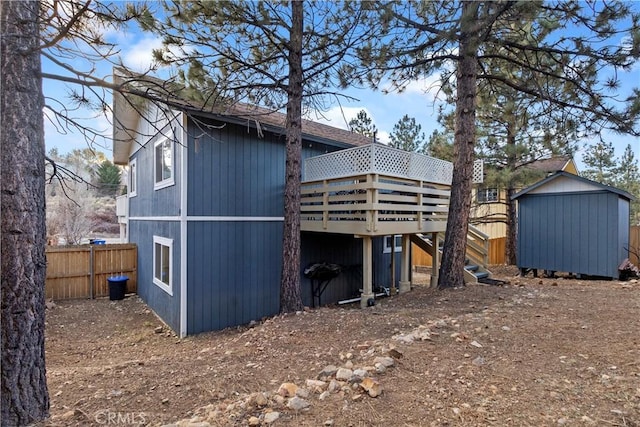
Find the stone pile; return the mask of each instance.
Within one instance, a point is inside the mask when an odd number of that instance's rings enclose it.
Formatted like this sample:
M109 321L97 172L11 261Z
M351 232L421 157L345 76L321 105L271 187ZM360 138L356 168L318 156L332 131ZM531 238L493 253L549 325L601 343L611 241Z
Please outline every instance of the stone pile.
M342 366L326 365L315 378L306 379L303 385L290 382L282 383L277 390L269 392L257 392L241 396L234 401L208 405L195 411L195 416L162 427L206 427L236 423L252 426L270 425L289 413L302 414L312 408L314 399L321 401L333 398L360 400L364 397L377 398L383 394L382 386L376 377L394 366L396 362L394 358L402 358L402 353L395 349L385 349L386 353L394 356L376 356L367 365L355 366L352 353L341 354ZM363 355L374 356L375 350L366 344L358 347ZM333 425L333 420L327 420L326 425Z

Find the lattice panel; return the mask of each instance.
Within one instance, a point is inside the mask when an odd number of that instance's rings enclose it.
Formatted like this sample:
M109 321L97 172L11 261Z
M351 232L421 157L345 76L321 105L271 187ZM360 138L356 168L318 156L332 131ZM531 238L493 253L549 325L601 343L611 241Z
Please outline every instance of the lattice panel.
M483 160L479 159L474 161L473 169L472 182L475 183L483 183L484 179L483 162Z
M408 152L383 145L373 144L370 145L348 149L310 158L305 161L305 169L304 180L309 181L336 178L367 173L375 173L413 179L418 179L429 182L451 185L452 176L452 164L446 161L415 153Z

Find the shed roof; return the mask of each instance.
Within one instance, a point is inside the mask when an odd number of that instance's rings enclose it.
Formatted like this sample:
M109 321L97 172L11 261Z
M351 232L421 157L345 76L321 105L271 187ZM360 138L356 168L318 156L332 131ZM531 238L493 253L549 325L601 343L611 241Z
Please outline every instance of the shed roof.
M611 186L606 185L563 171L559 171L524 189L512 196L512 200L517 199L527 194L542 192L540 190L544 187L549 187L560 180L573 180L577 183L582 185L578 187L576 191L580 192L597 191L606 191L614 193L628 200L634 200L633 196L625 191Z
M187 112L192 115L211 118L224 122L242 124L255 128L265 129L271 132L284 133L286 120L286 114L276 111L244 103L236 103L222 107L218 106L208 107L201 103L175 97L168 88L168 84L152 77L145 76L133 79L133 84L140 88L139 92L152 93L158 93L153 102L165 104L170 108ZM128 164L128 157L136 136L134 131L141 117L140 112L141 108L135 108L130 101L118 92L114 92L113 101L114 120L113 141L113 148L114 164ZM341 145L346 147L363 145L375 142L370 138L357 133L309 120L302 119L302 135L303 139L321 143ZM118 85L127 84L124 77L116 72L114 79ZM148 102L143 99L143 103Z

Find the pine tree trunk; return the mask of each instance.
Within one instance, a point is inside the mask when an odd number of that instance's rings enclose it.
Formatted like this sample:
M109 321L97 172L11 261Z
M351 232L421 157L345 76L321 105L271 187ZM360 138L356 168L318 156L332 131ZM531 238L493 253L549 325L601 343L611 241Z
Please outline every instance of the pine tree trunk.
M507 232L505 249L506 255L506 261L508 265L517 265L517 255L516 248L517 240L516 236L517 234L516 219L517 215L515 202L510 198L515 194L515 190L512 188L508 188L506 194L507 198L506 202L507 214L507 221L506 228Z
M45 221L45 156L43 121L43 98L41 86L38 17L39 1L3 1L0 5L0 17L2 33L0 45L2 91L0 97L0 122L2 126L0 140L1 288L2 295L1 320L1 426L26 425L43 419L48 415L49 401L46 380L44 345L45 313L44 287L46 274L45 251L46 238Z
M476 94L478 37L473 29L477 23L479 3L472 1L465 1L462 8L461 27L459 49L460 58L457 65L457 84L456 121L454 148L455 153L449 212L438 284L438 289L463 286L467 231L470 211L474 152L476 137L475 117L476 113Z
M289 74L286 133L286 175L284 199L284 222L281 283L280 288L280 312L286 312L296 311L303 308L300 285L300 195L301 173L301 143L302 77L302 58L303 8L302 1L292 1L292 25L290 34L289 57Z
M508 181L508 187L506 193L506 240L505 249L506 263L509 265L516 265L516 213L515 202L510 198L515 194L513 173L518 167L517 160L516 147L517 119L511 110L508 112L507 135L507 169L510 173L510 177Z

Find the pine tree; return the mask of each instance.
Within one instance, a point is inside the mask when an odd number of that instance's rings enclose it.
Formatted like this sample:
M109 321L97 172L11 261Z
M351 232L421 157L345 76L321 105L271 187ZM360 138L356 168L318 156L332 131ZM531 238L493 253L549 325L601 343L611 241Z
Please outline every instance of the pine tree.
M114 197L118 194L121 181L121 170L109 160L105 160L96 168L95 175L95 185L100 196Z
M621 133L640 134L636 118L640 113L640 101L637 96L631 96L621 102L616 98L622 76L640 55L637 14L632 13L629 2L579 3L561 1L547 2L489 2L408 1L379 3L376 7L389 34L360 50L362 63L374 65L361 79L375 85L390 81L392 86L401 89L415 79L440 72L444 81L455 79L455 154L449 213L438 287L463 286L464 253L471 200L472 167L477 136L476 115L478 105L477 94L481 84L500 83L520 93L547 103L577 124L577 134L590 135L606 129ZM497 73L486 63L497 61L519 71L514 73ZM620 38L627 36L628 43L619 43ZM573 26L572 31L565 30L568 22Z
M1 322L1 413L0 424L4 426L28 425L48 417L49 401L45 371L45 298L44 285L46 273L45 244L45 156L42 85L40 51L40 31L38 23L39 1L0 2L0 26L2 33L0 48L2 90L0 96L0 121L2 128L0 134L1 232L1 293L2 297Z
M587 168L582 173L583 176L594 181L607 185L613 185L616 179L617 167L614 155L615 151L612 143L602 141L588 146L583 155L583 162Z
M286 152L282 265L280 292L280 312L299 311L302 307L300 283L300 207L301 129L302 108L317 107L327 100L343 96L338 90L332 91L331 86L348 78L342 62L353 58L356 48L378 31L379 27L361 25L361 21L369 12L367 4L354 2L318 2L294 1L287 3L257 2L236 0L220 2L200 1L177 1L167 7L165 21L146 22L147 27L155 30L164 37L165 47L155 53L156 60L182 68L181 76L185 82L202 90L211 105L221 103L231 105L242 100L275 111L286 109ZM181 51L181 56L173 55L174 51Z
M371 118L370 118L365 110L360 110L355 118L351 119L348 124L349 128L352 132L364 135L371 138L374 138L377 132L377 129Z
M631 209L630 216L632 225L640 225L640 170L638 162L630 145L627 145L623 154L618 161L618 166L614 185L619 188L626 191L636 198L631 202Z
M390 146L396 148L412 152L416 152L420 151L424 148L425 140L425 134L421 132L422 128L420 124L416 123L416 119L405 114L395 125L390 135Z

